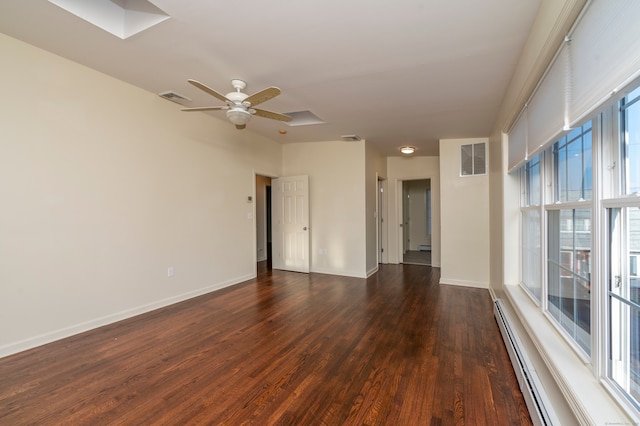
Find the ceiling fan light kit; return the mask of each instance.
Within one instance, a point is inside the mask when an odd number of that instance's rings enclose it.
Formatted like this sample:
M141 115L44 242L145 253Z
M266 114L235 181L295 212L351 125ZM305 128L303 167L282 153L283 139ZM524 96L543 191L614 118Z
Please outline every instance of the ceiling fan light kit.
M269 87L258 92L252 95L248 95L243 92L247 85L243 80L235 79L231 80L232 85L236 91L223 95L213 89L198 81L189 79L188 82L194 86L225 103L223 106L211 106L188 108L183 108L182 111L199 111L226 110L226 116L229 121L235 125L237 129L244 129L253 115L257 115L261 117L287 122L291 121L291 117L287 115L265 110L253 108L254 106L264 102L282 93L277 87Z
M245 109L239 108L230 108L226 113L227 118L235 125L246 125L250 121L251 117L250 112Z
M401 153L407 155L413 154L415 152L416 148L412 146L405 146L400 148Z

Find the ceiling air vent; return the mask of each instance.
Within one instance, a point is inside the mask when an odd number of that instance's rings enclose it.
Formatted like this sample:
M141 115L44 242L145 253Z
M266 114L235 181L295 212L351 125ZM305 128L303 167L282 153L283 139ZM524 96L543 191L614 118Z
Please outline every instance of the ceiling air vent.
M165 91L167 92L159 93L159 96L176 103L182 104L182 103L191 101L191 99L185 96L184 96L172 91Z
M357 135L342 135L341 138L345 141L360 141L361 139L361 137Z

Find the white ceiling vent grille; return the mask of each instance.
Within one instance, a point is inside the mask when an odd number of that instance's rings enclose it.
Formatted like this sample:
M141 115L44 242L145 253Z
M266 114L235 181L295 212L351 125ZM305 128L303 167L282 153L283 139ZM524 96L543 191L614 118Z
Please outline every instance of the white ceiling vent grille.
M191 101L191 99L185 96L175 92L171 91L167 91L165 92L159 93L159 96L171 101L174 102L181 104Z
M122 39L126 39L159 23L170 18L167 14L147 0L49 0L49 2L110 33Z

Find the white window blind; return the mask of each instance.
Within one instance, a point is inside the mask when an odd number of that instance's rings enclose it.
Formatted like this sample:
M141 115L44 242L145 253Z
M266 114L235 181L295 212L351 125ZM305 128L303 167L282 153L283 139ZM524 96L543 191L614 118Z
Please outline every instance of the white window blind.
M522 165L527 158L527 139L528 135L527 126L527 109L525 106L525 109L514 124L508 134L508 167L510 172Z
M527 152L529 159L542 149L555 141L563 131L567 114L569 92L568 91L568 51L567 46L563 46L548 70L528 104L527 113L528 124L527 129L528 136L527 141Z
M589 114L604 103L616 92L640 75L640 0L592 0L570 37L571 75L571 95L570 116L571 126L575 126Z
M611 96L640 76L640 0L592 0L568 37L569 41L563 45L516 122L509 132L509 173L519 167L528 158L553 143L569 128L578 126L583 120L609 100Z

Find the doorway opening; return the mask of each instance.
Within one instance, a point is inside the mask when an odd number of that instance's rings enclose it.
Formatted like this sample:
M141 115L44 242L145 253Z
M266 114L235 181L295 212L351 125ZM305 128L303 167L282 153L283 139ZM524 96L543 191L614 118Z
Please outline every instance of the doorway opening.
M255 202L254 207L256 270L273 269L309 273L310 269L309 246L309 214L308 175L273 177L255 174Z
M387 208L387 203L385 195L386 180L377 176L377 182L378 186L377 191L377 208L376 212L377 224L377 264L388 263L387 253L384 251L387 246L387 222L386 224L385 219Z
M256 175L255 215L256 225L256 257L258 265L263 269L265 268L270 270L272 267L272 230L271 213L272 209L271 188L271 182L272 178L267 176Z
M432 205L431 179L420 179L418 180L407 180L402 182L402 242L403 250L402 263L409 264L432 265Z

